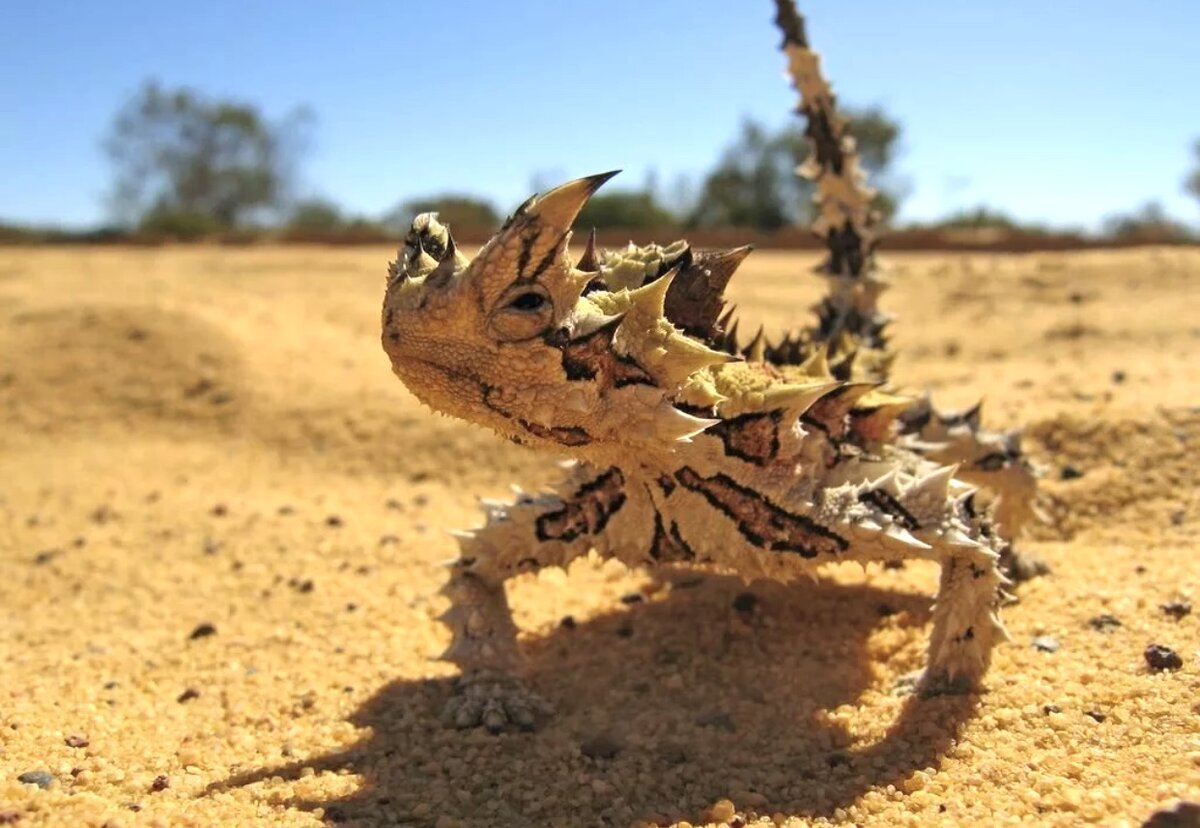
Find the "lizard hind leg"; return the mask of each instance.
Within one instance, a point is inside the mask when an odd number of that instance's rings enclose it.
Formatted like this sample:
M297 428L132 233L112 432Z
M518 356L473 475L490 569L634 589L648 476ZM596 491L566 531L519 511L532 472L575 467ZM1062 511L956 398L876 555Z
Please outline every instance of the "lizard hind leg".
M970 497L973 489L953 477L957 467L927 467L918 475L890 473L856 490L855 523L881 529L880 539L895 557L920 558L937 562L941 568L939 588L935 601L926 668L919 683L922 693L969 692L977 687L990 662L993 645L1008 639L997 613L1008 582L1000 568L1000 551L1004 546L988 516L972 510Z

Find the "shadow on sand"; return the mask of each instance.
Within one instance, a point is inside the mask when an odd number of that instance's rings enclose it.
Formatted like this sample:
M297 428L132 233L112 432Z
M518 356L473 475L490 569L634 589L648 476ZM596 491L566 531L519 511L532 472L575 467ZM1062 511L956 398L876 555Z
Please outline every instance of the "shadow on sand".
M885 725L854 706L866 690L886 691L886 680L874 676L866 642L876 627L923 627L929 619L929 599L870 586L755 584L756 607L749 611L731 606L744 587L734 578L709 576L648 603L635 603L527 643L530 685L558 707L557 715L536 732L500 735L443 728L436 714L453 687L447 679L397 681L384 686L352 716L353 723L372 732L345 751L235 776L213 787L221 789L281 779L331 772L359 774L362 784L352 795L325 801L291 800L293 808L323 808L326 822L347 825L405 824L433 825L441 815L455 818L462 825L627 825L636 820L702 822L705 808L724 796L763 815L831 816L872 789L900 784L919 769L936 766L975 707L978 697L875 699L891 719L882 738L864 745L853 737L869 726L878 734ZM912 636L896 628L893 638L904 643L904 661L913 659Z

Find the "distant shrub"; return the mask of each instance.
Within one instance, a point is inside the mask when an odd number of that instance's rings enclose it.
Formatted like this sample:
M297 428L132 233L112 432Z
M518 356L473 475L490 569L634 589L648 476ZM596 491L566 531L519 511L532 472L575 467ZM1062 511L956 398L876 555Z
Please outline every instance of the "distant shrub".
M340 209L334 202L324 199L310 199L298 202L293 208L286 224L286 230L307 233L333 233L341 230L348 224Z
M678 225L678 219L658 203L651 191L615 191L596 195L588 202L578 216L576 223L581 229L594 228L600 229L617 228L664 228Z
M138 235L152 240L193 241L216 237L227 229L223 223L210 214L166 209L156 209L148 212L138 224Z
M1105 220L1104 229L1107 236L1118 241L1144 243L1175 243L1189 240L1192 236L1188 227L1168 216L1160 203L1151 200L1132 213L1114 215Z

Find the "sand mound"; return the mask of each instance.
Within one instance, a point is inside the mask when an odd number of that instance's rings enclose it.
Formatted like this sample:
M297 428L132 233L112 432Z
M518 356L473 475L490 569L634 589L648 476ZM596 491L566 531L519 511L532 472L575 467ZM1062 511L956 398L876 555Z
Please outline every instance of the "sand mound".
M918 701L893 692L899 678L921 666L936 570L831 568L818 583L783 587L683 572L651 577L591 561L515 582L510 594L536 686L559 710L538 733L492 736L442 729L435 717L454 676L436 657L447 644L438 589L454 542L441 530L479 522L474 499L553 477L553 463L422 409L391 376L377 341L383 265L393 250L198 249L0 250L0 757L0 825L571 826L652 824L787 825L1135 825L1184 798L1200 799L1200 616L1189 608L1200 597L1197 320L1187 310L1200 306L1200 250L1147 250L1043 256L901 255L888 306L898 312L899 381L954 406L986 397L985 417L995 426L1025 425L1028 450L1047 470L1043 507L1050 518L1024 545L1051 563L1052 575L1026 583L1004 616L1014 642L999 649L983 695ZM733 285L742 312L778 331L816 298L812 256L763 252L750 258Z
M7 414L25 427L42 430L117 422L127 427L158 421L227 423L236 416L240 401L241 357L219 328L190 314L149 306L99 305L84 304L52 307L13 314L0 340L0 347L11 360L2 385Z

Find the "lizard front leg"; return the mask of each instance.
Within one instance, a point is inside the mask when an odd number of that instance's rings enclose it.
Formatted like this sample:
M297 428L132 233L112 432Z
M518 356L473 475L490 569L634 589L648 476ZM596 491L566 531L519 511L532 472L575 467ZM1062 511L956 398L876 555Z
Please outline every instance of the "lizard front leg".
M460 533L461 557L452 564L452 575L442 591L452 603L441 619L451 628L452 642L443 656L462 670L457 693L444 707L442 718L448 724L462 729L481 725L496 733L511 725L524 729L532 728L538 715L553 712L549 705L521 684L523 661L503 584L510 576L551 566L564 567L593 548L605 552L600 536L610 518L625 504L624 478L618 469L599 470L581 465L558 492L520 496L511 503L484 502L488 518L482 529Z

